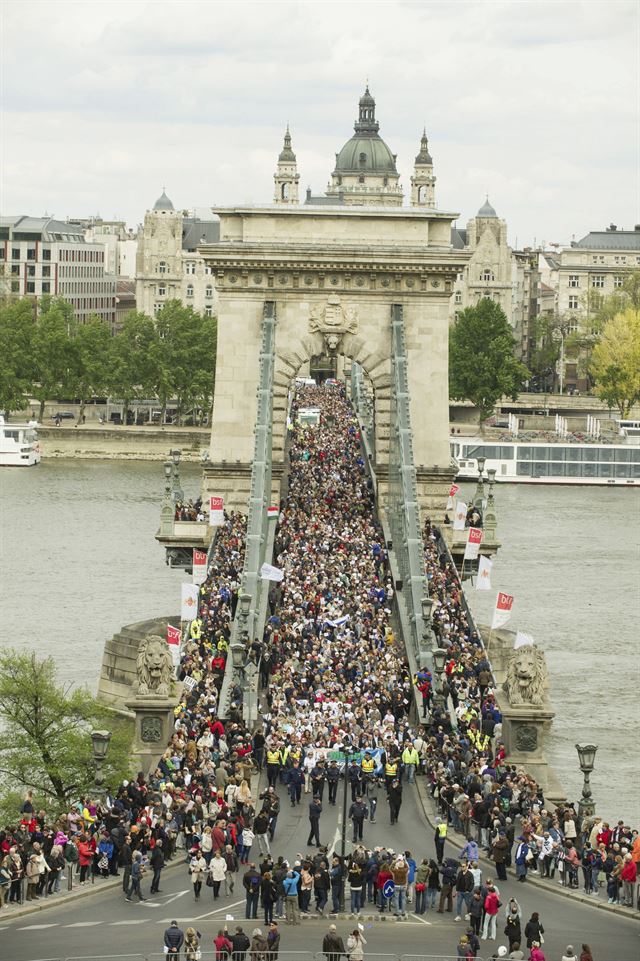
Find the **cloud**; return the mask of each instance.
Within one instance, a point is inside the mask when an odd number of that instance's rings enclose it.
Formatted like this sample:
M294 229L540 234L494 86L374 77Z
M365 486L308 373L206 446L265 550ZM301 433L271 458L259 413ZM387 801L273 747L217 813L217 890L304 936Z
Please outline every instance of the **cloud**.
M384 138L396 154L406 193L423 123L427 128L437 177L436 194L439 207L460 211L462 223L475 213L488 191L499 214L507 220L511 242L552 237L564 241L613 221L628 226L638 221L637 131L638 7L634 2L540 2L380 3L274 2L52 3L4 0L4 78L2 207L4 211L85 215L99 211L138 223L164 184L177 207L271 201L276 158L286 121L290 122L303 185L324 190L337 152L350 135L364 81L368 76Z

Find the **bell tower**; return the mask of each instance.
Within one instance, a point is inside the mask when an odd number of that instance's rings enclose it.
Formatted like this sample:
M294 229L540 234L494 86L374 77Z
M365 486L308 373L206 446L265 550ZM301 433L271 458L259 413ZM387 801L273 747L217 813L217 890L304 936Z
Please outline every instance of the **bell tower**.
M435 177L433 173L433 162L428 149L428 140L424 129L419 153L415 159L414 174L411 178L411 206L435 208Z
M287 124L286 132L284 136L283 148L278 157L277 170L274 176L275 185L274 200L276 204L299 204L298 187L300 176L297 170L296 154L292 151L290 130Z

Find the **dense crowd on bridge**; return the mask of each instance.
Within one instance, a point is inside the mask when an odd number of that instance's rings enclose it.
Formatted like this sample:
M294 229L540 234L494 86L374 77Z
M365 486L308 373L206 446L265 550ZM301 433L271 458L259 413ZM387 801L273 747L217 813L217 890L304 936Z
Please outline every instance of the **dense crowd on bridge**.
M597 893L602 875L610 901L632 901L640 849L639 836L620 823L612 829L599 819L581 824L572 806L548 811L538 785L507 759L500 741L500 714L492 690L491 668L479 637L467 621L457 574L428 520L423 536L435 635L448 652L445 692L437 692L426 668L412 677L392 629L393 581L361 449L358 424L341 388L303 388L294 399L288 496L281 506L274 563L284 570L284 581L269 591L269 617L263 638L252 642L249 654L260 666L267 704L262 723L250 731L243 721L241 687L231 691L231 708L223 724L216 714L243 566L246 522L240 514L230 513L218 532L198 611L183 647L178 676L185 686L175 713L174 734L156 769L120 785L101 806L86 798L65 815L50 821L25 800L21 824L1 832L3 892L18 901L24 874L29 900L58 889L66 864L77 864L83 884L91 874L120 875L127 898L144 898L141 880L145 872L157 892L164 863L179 849L187 861L195 899L209 886L214 899L242 887L248 919L256 919L260 907L273 943L279 919L298 924L300 912L337 913L345 888L352 915L369 908L399 915L436 910L466 922L458 948L459 957L476 956L481 937L495 940L502 919L512 959L524 957L525 944L533 961L543 961L536 916L526 921L516 900L499 908L499 886L511 864L523 883L532 871ZM403 794L418 775L425 775L439 812L433 851L425 834L415 856L393 845L393 826L402 816ZM270 856L281 804L306 805L312 855ZM349 789L348 818L354 844L346 858L321 835L322 811L334 805L344 766ZM364 843L363 825L380 817L379 803L389 810L389 844L374 849ZM301 426L295 420L296 406L320 407L322 430ZM463 834L458 857L445 857L445 841L451 828ZM495 863L495 882L479 861L483 852ZM385 897L385 882L393 881L393 897ZM257 772L267 774L263 791L258 786Z

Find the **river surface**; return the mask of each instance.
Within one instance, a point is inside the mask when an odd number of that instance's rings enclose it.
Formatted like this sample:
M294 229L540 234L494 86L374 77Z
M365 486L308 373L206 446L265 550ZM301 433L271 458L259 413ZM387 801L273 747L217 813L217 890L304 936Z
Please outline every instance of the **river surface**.
M504 485L497 487L498 532L503 544L492 571L493 587L515 595L511 627L529 632L546 651L555 719L549 754L571 799L579 797L581 783L574 743L596 743L599 747L592 783L599 814L640 825L636 762L639 721L637 695L640 668L638 628L640 610L638 551L640 528L640 491L622 489ZM96 689L104 642L126 624L179 611L181 572L169 570L155 540L164 485L163 465L149 462L54 460L32 469L3 469L0 473L0 618L2 643L56 657L60 677ZM478 619L489 621L496 593L480 593L465 587ZM199 486L199 466L184 464L181 473L186 496L196 496Z

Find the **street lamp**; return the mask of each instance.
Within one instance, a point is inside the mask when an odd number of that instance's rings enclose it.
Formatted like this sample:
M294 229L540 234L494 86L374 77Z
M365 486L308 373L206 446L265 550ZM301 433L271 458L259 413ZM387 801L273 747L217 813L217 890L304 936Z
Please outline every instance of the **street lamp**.
M496 478L496 470L492 468L487 471L489 488L486 507L483 518L483 525L487 539L496 535L497 521L495 511L494 490L494 486Z
M341 898L341 910L345 911L345 900L346 878L345 872L346 850L347 812L348 778L348 766L352 745L350 736L345 733L341 748L341 752L344 756L344 780L343 803L342 821L341 830L341 855L342 871Z
M104 777L102 771L102 766L106 757L111 737L111 732L107 731L96 731L91 732L92 747L95 770L94 783L97 798L102 799L104 795Z
M478 471L479 473L478 478L478 482L473 500L473 505L482 509L482 506L484 494L484 483L483 476L486 460L485 456L479 456L477 459Z
M448 652L444 648L438 647L433 652L434 669L436 673L437 681L437 685L435 697L435 701L440 707L444 706L443 686L442 677Z
M422 645L420 653L420 660L419 667L422 668L426 666L425 662L427 652L430 648L431 641L433 637L432 628L432 610L434 602L430 596L424 595L421 601L423 626Z
M184 498L184 494L180 484L179 466L181 458L181 449L172 449L170 452L173 476L173 493L174 501L182 501Z
M575 744L578 755L580 768L583 774L583 779L582 796L579 802L578 813L581 818L592 816L595 812L595 804L592 799L592 794L590 784L590 774L594 768L595 756L598 749L596 745L585 745Z

